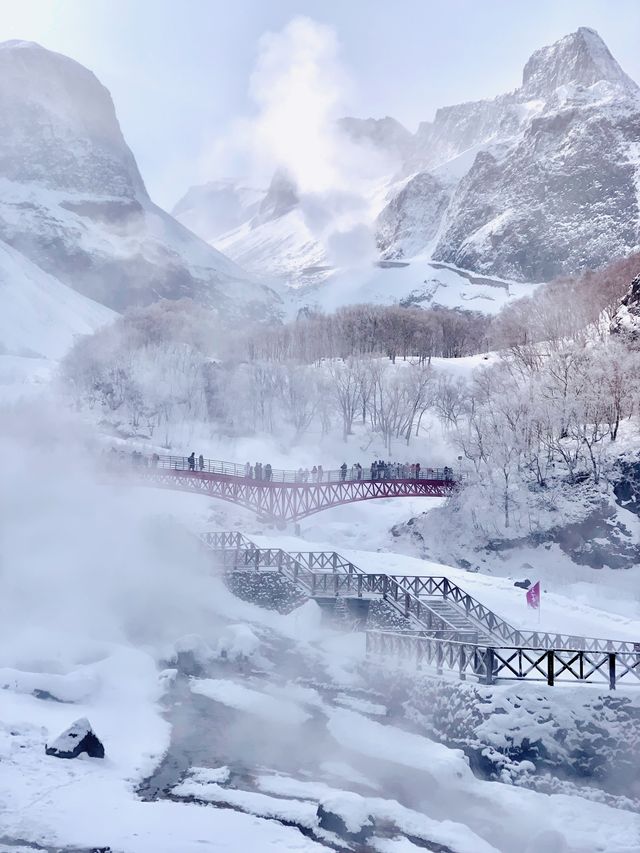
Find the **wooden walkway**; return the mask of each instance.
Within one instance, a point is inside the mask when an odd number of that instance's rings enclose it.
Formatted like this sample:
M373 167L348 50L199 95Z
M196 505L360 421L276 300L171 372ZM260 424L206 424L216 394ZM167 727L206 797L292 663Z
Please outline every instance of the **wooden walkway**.
M287 552L280 549L260 548L238 532L211 532L201 536L207 547L216 552L228 572L280 572L308 598L361 599L381 600L406 620L409 627L407 631L367 631L367 653L370 659L432 669L439 674L448 671L463 679L472 676L486 684L509 679L546 681L551 686L557 682L604 683L612 690L620 682L631 685L640 685L640 643L516 629L445 576L408 576L367 573L335 552Z

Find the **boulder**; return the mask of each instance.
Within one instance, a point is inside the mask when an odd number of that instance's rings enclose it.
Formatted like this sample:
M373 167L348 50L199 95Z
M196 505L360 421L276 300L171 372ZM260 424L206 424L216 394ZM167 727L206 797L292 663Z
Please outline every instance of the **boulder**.
M79 718L51 744L46 746L46 754L56 757L70 759L78 757L84 751L88 756L96 758L104 758L105 752L103 744L95 734L87 718Z
M515 581L513 586L518 587L527 590L528 590L531 585L531 580L527 578L524 578L526 579Z

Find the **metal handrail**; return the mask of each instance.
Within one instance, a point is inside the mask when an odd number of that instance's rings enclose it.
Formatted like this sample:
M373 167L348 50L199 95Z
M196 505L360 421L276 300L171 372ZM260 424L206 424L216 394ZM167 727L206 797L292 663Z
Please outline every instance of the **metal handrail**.
M221 476L266 483L322 484L358 481L398 480L435 482L452 484L462 478L460 474L455 475L452 468L432 468L421 466L418 475L406 471L407 466L395 463L390 464L389 470L378 476L373 476L371 468L367 466L359 470L352 466L345 471L339 470L323 470L321 476L315 475L306 469L301 470L272 469L268 477L263 465L261 476L255 477L255 466L248 463L244 465L220 460L203 459L201 464L197 456L192 466L188 456L182 456L134 453L128 454L114 450L106 456L113 456L115 461L126 461L135 466Z

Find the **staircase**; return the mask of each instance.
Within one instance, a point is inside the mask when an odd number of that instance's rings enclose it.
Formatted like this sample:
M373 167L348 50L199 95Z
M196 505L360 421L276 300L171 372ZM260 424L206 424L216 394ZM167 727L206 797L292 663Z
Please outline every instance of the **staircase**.
M335 552L286 552L279 549L262 549L238 532L215 532L202 534L201 539L211 550L222 553L222 561L228 570L273 570L281 572L304 594L312 598L377 598L383 600L405 618L414 630L440 640L474 644L481 647L557 651L562 649L633 655L637 666L638 644L631 641L591 638L536 631L523 631L514 627L446 577L389 575L385 573L367 573Z
M422 597L421 595L420 600L425 602L431 609L462 633L471 633L475 632L477 636L476 642L481 645L490 645L496 642L496 637L489 632L484 626L476 623L468 617L464 610L453 603L446 599L433 597Z

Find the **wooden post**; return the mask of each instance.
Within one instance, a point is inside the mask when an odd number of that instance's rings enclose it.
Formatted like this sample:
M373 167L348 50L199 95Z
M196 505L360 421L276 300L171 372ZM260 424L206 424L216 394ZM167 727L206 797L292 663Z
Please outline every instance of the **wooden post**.
M437 673L441 676L443 673L443 666L442 664L443 654L441 642L436 641L436 661Z
M554 686L554 651L550 649L547 653L547 681L549 686Z
M615 653L608 653L609 683L609 690L616 690L616 657Z
M486 671L485 678L485 684L489 685L493 684L494 680L494 648L487 648L485 652L485 667Z
M360 599L362 596L362 582L363 578L361 574L358 574L357 579L357 594Z
M459 649L459 676L460 680L466 680L465 663L466 665L466 654L465 647L461 645Z

